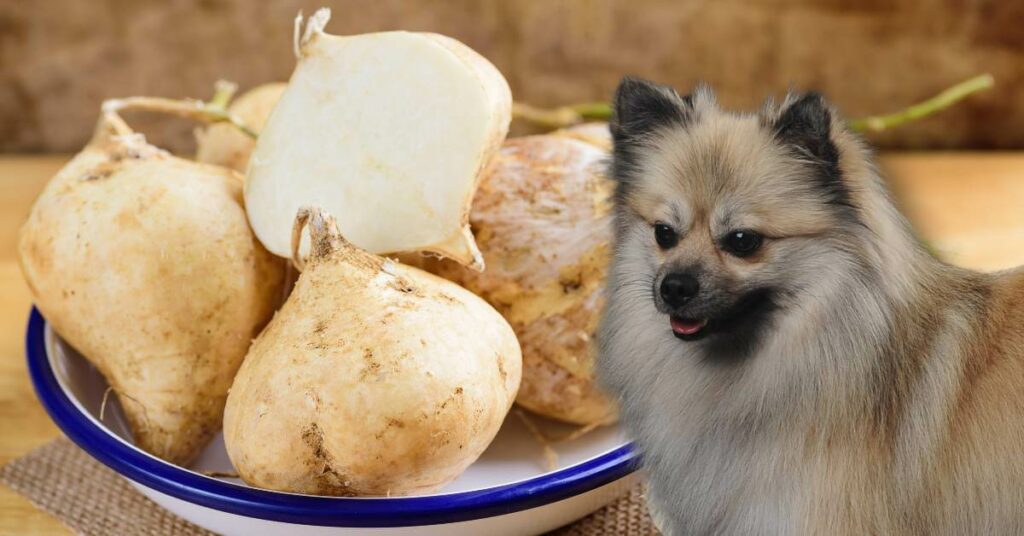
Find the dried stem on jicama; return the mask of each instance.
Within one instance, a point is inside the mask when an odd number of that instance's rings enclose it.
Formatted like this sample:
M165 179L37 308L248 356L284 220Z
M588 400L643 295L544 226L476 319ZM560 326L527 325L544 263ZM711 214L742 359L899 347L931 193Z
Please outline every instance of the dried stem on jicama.
M230 122L218 122L196 130L195 135L197 144L196 157L197 161L221 165L245 173L250 156L256 145L255 138L247 134ZM263 129L267 119L288 84L278 82L260 85L240 95L227 106L227 112L239 120L251 131L258 132Z
M225 107L237 89L232 82L220 81L216 84L216 91L214 97L208 102L192 99L185 99L181 100L158 97L138 96L105 100L101 108L104 114L115 113L127 110L140 110L175 115L209 123L226 123L253 139L257 138L257 133L244 123L242 119Z
M964 81L949 88L933 97L892 114L864 117L849 120L849 128L861 132L876 132L902 125L938 113L974 93L991 88L994 84L994 78L987 73ZM542 128L555 129L563 128L583 123L587 121L606 121L611 118L612 110L609 103L596 102L570 105L547 109L536 107L523 103L515 103L513 110L513 118L534 124Z
M945 90L936 96L892 114L883 115L852 119L849 122L850 128L856 131L878 132L926 117L946 109L966 97L977 92L991 88L994 84L994 78L989 74L983 74L967 80Z

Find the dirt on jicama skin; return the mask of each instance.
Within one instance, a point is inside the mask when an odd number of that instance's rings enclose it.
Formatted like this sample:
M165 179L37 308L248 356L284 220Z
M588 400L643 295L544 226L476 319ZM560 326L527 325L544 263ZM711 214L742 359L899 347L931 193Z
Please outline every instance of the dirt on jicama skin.
M574 307L582 298L600 290L603 285L608 254L608 244L599 244L573 264L564 266L559 271L557 278L538 288L524 288L512 281L507 281L499 287L491 289L482 289L490 300L514 326L525 326L543 317L559 315Z
M311 449L311 457L306 460L312 476L316 494L321 495L348 497L359 495L351 486L350 481L336 470L333 458L323 445L323 433L317 423L311 423L302 430L302 442Z

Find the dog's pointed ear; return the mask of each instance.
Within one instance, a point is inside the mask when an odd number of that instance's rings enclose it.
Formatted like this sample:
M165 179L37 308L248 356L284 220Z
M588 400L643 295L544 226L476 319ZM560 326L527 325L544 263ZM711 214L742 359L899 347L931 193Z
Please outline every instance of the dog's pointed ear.
M814 175L817 184L825 194L829 202L852 207L849 191L842 179L839 150L833 140L833 119L831 107L820 94L812 92L800 95L792 95L787 98L772 126L776 139L785 145L791 147L805 159L818 168L819 172Z
M690 96L682 97L672 88L639 78L626 76L620 82L613 99L613 112L609 127L615 142L621 142L639 139L659 128L673 124L685 125L693 114L693 102Z
M820 94L813 92L788 98L774 124L774 132L777 139L825 165L834 166L838 165L838 152L832 140L832 113L828 104Z

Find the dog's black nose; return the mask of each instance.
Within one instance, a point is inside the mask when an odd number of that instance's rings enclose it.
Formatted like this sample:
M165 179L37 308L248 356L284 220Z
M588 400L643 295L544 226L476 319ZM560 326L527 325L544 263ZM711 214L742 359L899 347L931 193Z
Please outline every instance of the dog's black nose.
M677 307L681 306L691 299L696 296L699 290L699 284L696 278L691 275L678 273L671 273L664 278L660 286L660 293L665 304L671 307Z

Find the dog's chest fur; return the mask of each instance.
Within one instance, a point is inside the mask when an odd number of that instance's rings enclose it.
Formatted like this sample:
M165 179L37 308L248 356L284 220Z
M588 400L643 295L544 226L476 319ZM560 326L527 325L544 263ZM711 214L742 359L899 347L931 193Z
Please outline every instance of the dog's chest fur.
M673 519L669 526L682 527L681 534L859 534L887 532L876 527L862 526L863 515L850 511L856 503L887 495L887 490L867 489L871 468L860 441L838 441L834 444L784 430L796 423L764 423L762 429L752 430L742 423L714 423L715 409L694 404L703 415L647 424L646 456L656 461L647 465L652 476L648 479L652 505Z
M763 415L741 412L727 398L744 396L716 383L720 378L705 377L692 369L687 373L660 373L646 389L638 385L624 411L644 449L652 503L685 534L746 534L879 533L883 527L862 525L863 511L877 509L872 505L858 503L891 496L887 489L870 488L869 482L880 483L872 457L862 432L829 430L828 417L796 407L765 408ZM783 387L799 392L798 385Z
M714 423L715 410L705 401L690 400L693 414L660 419L655 411L643 427L645 456L648 460L650 504L671 522L664 526L685 527L685 534L719 533L776 534L795 533L799 517L796 513L801 495L793 490L808 488L807 475L794 469L802 465L803 457L795 454L785 435L745 429L742 423ZM781 457L776 454L780 448L794 455ZM659 396L653 395L651 407Z

